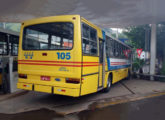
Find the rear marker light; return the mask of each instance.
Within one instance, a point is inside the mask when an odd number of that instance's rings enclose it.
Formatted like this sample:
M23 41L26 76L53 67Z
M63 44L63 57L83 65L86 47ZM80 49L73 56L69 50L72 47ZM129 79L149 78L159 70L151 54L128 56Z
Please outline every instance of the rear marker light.
M68 78L66 78L66 83L75 83L76 84L80 83L80 79Z
M41 76L41 80L46 81L50 81L50 77L48 76Z
M63 89L60 91L64 92L67 91Z
M57 91L62 92L66 92L66 90L64 89L57 89Z
M19 78L27 79L27 75L25 74L19 74Z
M28 85L23 85L23 87L31 87Z

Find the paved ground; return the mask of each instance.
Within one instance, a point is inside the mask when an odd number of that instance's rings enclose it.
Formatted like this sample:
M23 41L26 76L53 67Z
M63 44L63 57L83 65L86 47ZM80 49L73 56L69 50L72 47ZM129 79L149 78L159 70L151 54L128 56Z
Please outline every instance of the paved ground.
M52 110L58 112L56 113L64 114L68 114L77 112L92 108L92 106L95 106L95 103L100 103L108 101L113 101L114 105L116 103L120 103L121 100L122 102L122 99L127 100L129 101L130 97L132 99L138 99L142 95L153 93L156 93L165 91L165 84L164 82L160 82L141 80L125 80L114 85L109 93L104 94L106 93L98 92L99 93L92 94L78 98L74 98L70 97L55 95L48 94L36 92L30 91L32 92L26 92L23 94L16 96L12 97L9 99L0 100L0 113L9 114L18 113L22 112L35 110L42 109ZM0 98L3 97L0 94ZM114 102L118 100L119 102Z

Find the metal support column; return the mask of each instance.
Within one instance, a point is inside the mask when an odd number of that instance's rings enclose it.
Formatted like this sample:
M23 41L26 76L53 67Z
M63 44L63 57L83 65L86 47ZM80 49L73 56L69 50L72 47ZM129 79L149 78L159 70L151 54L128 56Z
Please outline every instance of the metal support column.
M153 80L154 80L153 76L151 76L155 74L155 70L156 58L156 24L152 24L151 29L151 35L150 50L150 75L151 75L150 79Z

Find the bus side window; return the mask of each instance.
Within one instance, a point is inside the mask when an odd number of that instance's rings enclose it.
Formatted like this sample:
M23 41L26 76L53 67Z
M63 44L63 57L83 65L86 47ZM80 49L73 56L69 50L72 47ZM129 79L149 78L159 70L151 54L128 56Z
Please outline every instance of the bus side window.
M7 35L6 35L2 33L0 35L0 55L7 55L8 54L7 45Z
M113 55L113 42L111 38L107 36L106 37L106 46L107 52L106 50L107 57L112 57Z
M121 59L122 57L122 44L120 42L119 47L120 53L119 51L120 55L119 53Z
M119 53L118 44L119 43L115 41L115 57L117 57L118 59Z
M114 55L114 44L112 43L114 43L113 39L110 39L110 56L113 57Z
M109 49L108 44L109 46L108 36L106 36L106 42L105 40L106 44L106 56L109 57Z
M122 53L122 58L124 58L124 46L122 44L121 55Z
M18 36L10 35L9 39L10 38L9 40L9 44L10 52L12 56L17 56L18 55L18 51L19 37Z
M87 55L97 55L98 52L97 47L97 31L93 28L84 23L82 25L82 36L83 44L82 45L83 49L83 53Z
M131 51L132 50L128 49L129 53L128 51L128 58L130 61L131 57Z

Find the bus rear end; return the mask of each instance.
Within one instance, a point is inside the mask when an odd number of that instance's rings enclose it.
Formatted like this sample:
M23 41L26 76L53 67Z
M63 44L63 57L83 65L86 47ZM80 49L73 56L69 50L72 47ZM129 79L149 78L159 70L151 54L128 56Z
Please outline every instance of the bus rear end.
M72 96L76 97L80 96L81 73L82 59L81 41L80 20L80 16L76 15L66 15L68 16L63 16L49 17L31 20L27 21L22 24L20 39L19 47L18 66L19 79L17 85L18 89L31 90L49 93L64 95Z

